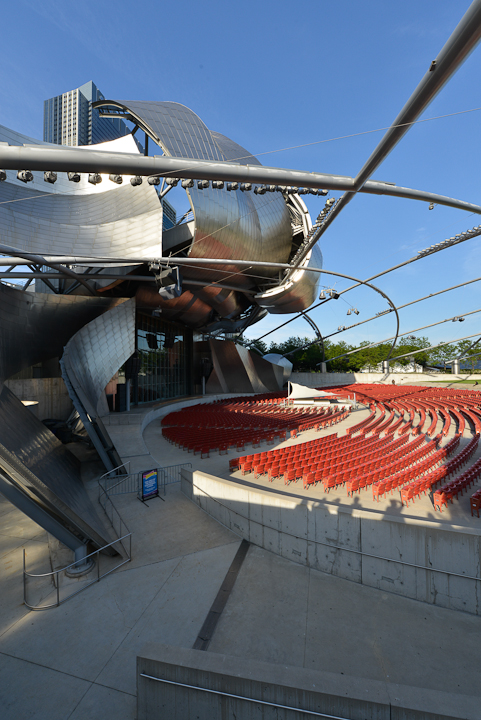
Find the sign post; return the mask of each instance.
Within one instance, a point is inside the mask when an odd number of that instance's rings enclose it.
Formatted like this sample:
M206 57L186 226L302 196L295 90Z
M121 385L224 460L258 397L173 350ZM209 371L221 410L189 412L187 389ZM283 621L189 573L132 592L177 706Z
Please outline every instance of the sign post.
M139 495L139 499L143 502L151 498L159 497L158 470L157 468L141 472L141 486Z

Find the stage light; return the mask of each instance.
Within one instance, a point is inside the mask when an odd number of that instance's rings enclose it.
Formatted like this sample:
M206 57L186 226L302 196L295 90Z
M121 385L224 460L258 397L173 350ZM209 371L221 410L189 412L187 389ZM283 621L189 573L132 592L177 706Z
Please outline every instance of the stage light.
M326 295L324 291L325 290L322 290L319 296L319 300L324 300L326 299Z
M33 181L33 175L31 171L27 170L19 170L17 173L17 179L23 181L21 182L27 183Z
M228 182L226 188L229 191L234 191L238 190L239 186L239 183L237 182Z
M52 171L45 171L44 174L44 181L53 184L57 181L57 173Z
M6 180L7 178L7 174L5 170L0 170L0 182L2 182Z
M181 186L184 188L190 188L194 186L194 180L192 179L183 179L181 182Z
M165 178L165 183L170 186L177 186L179 179L177 178L172 178L169 177Z
M211 183L207 180L198 180L197 183L197 188L200 189L205 189L209 188L210 184Z
M348 308L347 313L348 316L351 315L351 309L349 309Z
M353 308L352 311L354 313L357 315L361 314L360 313L360 312L357 308Z
M123 180L122 176L118 174L112 173L113 174L109 174L109 179L114 183L119 185L122 184Z
M244 192L251 191L252 187L252 184L250 183L241 183L240 186L240 190Z
M322 189L318 189L317 191L317 195L321 196L325 196L327 195L329 191L327 190Z
M224 181L217 180L213 180L215 181L212 181L212 187L215 189L223 189L224 187Z
M331 298L337 300L340 296L340 294L334 290L333 289L329 290L329 291Z
M274 185L266 185L266 191L269 192L275 192L276 190L276 186Z
M76 172L69 172L67 173L68 179L69 181L77 183L80 182L81 177L80 173Z
M266 193L266 189L265 186L256 186L254 189L254 193L260 195L262 195Z
M138 186L142 184L143 180L141 176L135 176L130 179L130 182L133 187Z
M182 294L181 279L180 273L178 267L167 267L160 271L159 274L155 275L155 279L158 286L158 294L165 300L170 300L178 297Z
M160 177L156 176L152 176L148 177L147 181L149 185L156 186L160 185Z
M98 173L90 173L88 176L88 182L91 184L96 185L102 182L102 178L100 174Z

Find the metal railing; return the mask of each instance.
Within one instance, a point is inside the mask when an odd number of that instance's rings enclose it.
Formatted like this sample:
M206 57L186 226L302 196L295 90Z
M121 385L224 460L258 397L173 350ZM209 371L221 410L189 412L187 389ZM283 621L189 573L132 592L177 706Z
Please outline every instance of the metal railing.
M130 464L126 463L104 474L99 481L99 492L106 490L109 495L116 495L132 493L136 493L140 496L142 485L142 471L130 473ZM158 474L158 483L159 491L163 488L163 494L166 495L166 486L180 482L181 478L181 470L184 468L192 468L192 463L189 462L165 467L149 468L156 469ZM128 466L128 472L112 475L121 468Z
M24 603L30 610L44 610L59 606L64 602L73 597L116 570L131 560L131 532L88 555L80 561L75 562L70 565L48 573L39 574L26 572L26 552L23 548L23 573ZM92 559L98 568L94 578L84 584L79 588L67 594L61 594L63 574L69 571L78 571L80 563L84 564ZM28 602L27 597L27 590L28 578L35 579L37 582L41 579L44 585L51 586L52 581L55 587L55 601L47 604L35 605ZM112 548L119 543L128 556L113 567L109 567L108 560L113 559L109 556L104 556L100 554L108 548ZM106 570L101 572L101 560L106 566ZM63 591L67 592L67 588L63 587Z
M42 610L57 607L67 600L73 597L127 563L131 561L132 535L109 496L109 491L99 482L99 502L108 518L116 535L117 539L69 565L47 573L31 573L26 571L26 553L23 549L23 585L24 603L30 610ZM29 579L36 583L37 593L45 594L48 598L52 593L52 582L55 589L55 600L46 604L34 604L27 599ZM81 573L82 567L88 568L90 563L96 564L97 571L95 577L83 583L82 579L87 573ZM100 554L109 549L114 550L121 556L121 562L115 562L111 554ZM71 584L81 584L80 588L72 590ZM70 584L64 579L69 576L75 582ZM122 482L124 478L117 477L118 482Z

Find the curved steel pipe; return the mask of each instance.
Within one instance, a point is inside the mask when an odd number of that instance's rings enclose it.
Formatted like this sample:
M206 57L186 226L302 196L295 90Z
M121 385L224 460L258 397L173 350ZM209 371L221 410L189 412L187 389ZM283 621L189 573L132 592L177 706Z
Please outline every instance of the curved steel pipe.
M434 193L397 186L391 183L367 180L360 189L356 190L355 179L347 176L308 172L256 165L244 165L221 161L211 161L163 156L146 156L76 148L35 146L10 146L0 145L0 167L7 170L29 169L43 171L47 168L59 172L71 172L73 167L77 172L150 176L165 176L177 178L194 177L198 179L249 182L255 184L270 184L342 191L349 193L361 192L413 199L451 207L481 214L481 206ZM338 212L337 206L323 227L323 232Z

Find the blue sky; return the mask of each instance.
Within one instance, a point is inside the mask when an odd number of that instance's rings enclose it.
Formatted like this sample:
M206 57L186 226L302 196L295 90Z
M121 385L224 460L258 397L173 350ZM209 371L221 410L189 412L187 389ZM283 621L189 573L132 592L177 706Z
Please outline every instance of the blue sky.
M192 108L210 128L232 137L267 165L355 176L382 136L382 131L336 140L390 125L471 3L460 0L405 0L399 4L382 0L313 0L228 3L215 0L173 2L145 1L138 6L124 0L74 3L69 0L17 1L2 8L1 124L33 137L42 138L43 100L93 80L108 99L176 100ZM415 255L416 251L481 223L476 215L439 206L429 212L426 204L408 200L358 195L323 236L321 243L325 268L365 278ZM481 204L480 135L481 109L415 125L372 177ZM481 275L481 239L475 239L425 259L378 280L377 284L399 304ZM426 119L481 107L481 46L477 48L421 117ZM481 282L414 306L401 312L401 329L405 331L481 307ZM324 335L351 321L345 314L350 304L359 308L360 320L386 308L386 303L370 291L359 289L332 303L311 313ZM395 325L391 315L337 336L350 344L390 336ZM461 323L449 323L425 332L435 342L481 331L481 313ZM269 337L280 341L292 334L314 336L306 322L296 321ZM271 315L252 329L251 337L257 337L287 318ZM174 201L179 215L188 209L187 201L177 194ZM307 203L315 217L325 201L312 198ZM348 282L339 280L335 287L345 288Z

